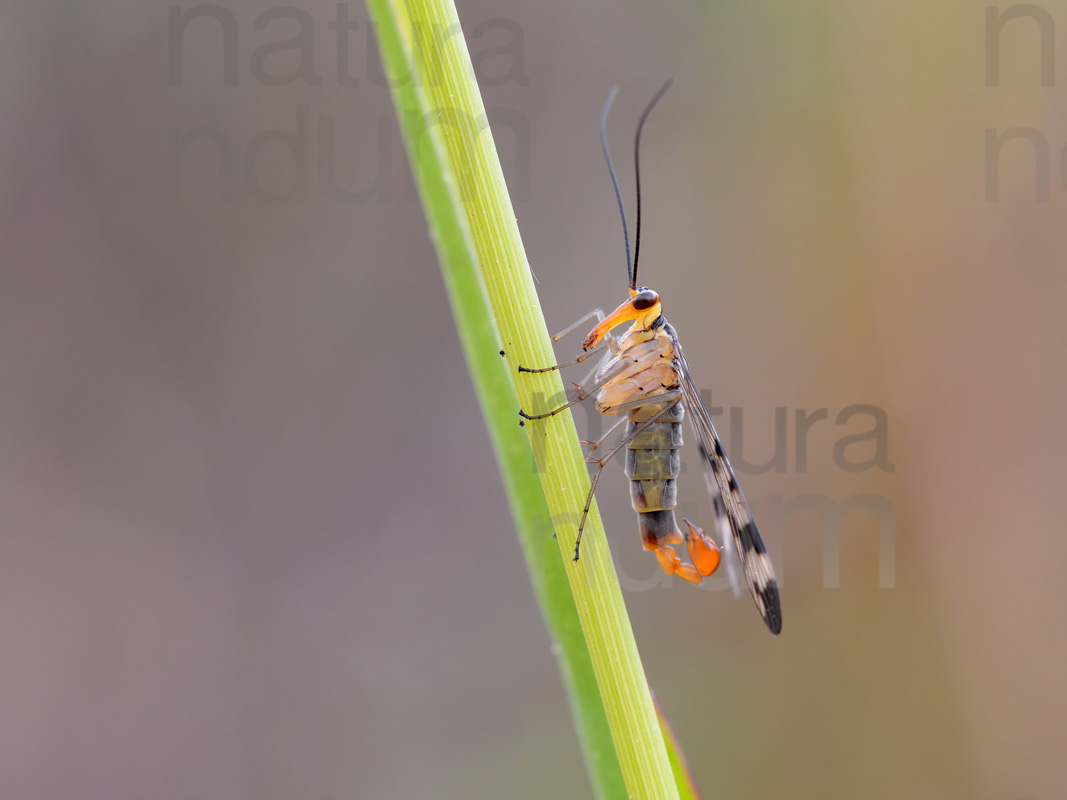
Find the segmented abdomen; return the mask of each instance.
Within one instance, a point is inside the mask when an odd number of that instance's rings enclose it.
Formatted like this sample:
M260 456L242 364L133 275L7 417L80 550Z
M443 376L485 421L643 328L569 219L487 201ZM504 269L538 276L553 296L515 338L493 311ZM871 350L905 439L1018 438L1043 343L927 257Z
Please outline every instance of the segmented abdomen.
M660 419L667 420L652 423L634 437L627 447L625 472L630 481L632 505L638 514L641 533L645 543L653 543L661 537L678 531L673 509L677 506L677 477L680 473L680 448L682 444L681 424L685 414L683 406L679 401ZM642 408L631 412L626 423L626 437L649 416L649 408Z

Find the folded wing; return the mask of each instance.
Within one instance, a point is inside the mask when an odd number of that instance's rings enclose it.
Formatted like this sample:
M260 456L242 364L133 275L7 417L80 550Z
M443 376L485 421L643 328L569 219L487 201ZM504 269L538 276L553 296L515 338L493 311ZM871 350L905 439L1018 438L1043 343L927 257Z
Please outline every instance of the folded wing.
M698 437L703 469L706 477L710 475L718 489L717 494L713 489L712 479L708 480L712 503L716 513L716 522L722 535L721 517L725 506L725 513L747 585L760 613L771 632L776 635L781 631L782 617L779 594L774 570L763 541L713 424L709 413L692 378L689 366L676 339L675 348L680 362L681 384L689 419Z

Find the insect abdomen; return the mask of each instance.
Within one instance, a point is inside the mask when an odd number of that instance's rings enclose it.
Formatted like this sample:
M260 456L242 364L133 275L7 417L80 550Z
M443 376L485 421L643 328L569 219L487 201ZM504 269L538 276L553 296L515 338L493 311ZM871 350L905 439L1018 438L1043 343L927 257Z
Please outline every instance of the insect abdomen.
M655 422L636 435L627 447L625 472L630 481L632 505L638 514L641 533L646 542L678 531L673 511L677 504L677 477L680 473L680 456L679 449L682 445L681 422L685 411L679 402L667 414L668 422ZM626 424L628 436L640 423L630 419Z

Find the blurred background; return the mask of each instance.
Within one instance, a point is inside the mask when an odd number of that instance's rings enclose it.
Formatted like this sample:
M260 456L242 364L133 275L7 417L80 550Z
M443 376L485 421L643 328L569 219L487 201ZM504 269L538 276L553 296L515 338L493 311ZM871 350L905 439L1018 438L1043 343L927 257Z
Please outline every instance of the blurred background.
M164 798L176 800L301 800L589 797L589 784L462 355L361 2L15 3L0 8L0 674L0 793L6 798ZM665 580L640 544L621 469L607 473L598 497L647 672L706 797L1054 799L1065 791L1064 493L1067 203L1065 5L975 3L530 3L458 1L550 329L624 297L623 239L595 128L609 87L621 87L609 131L631 215L634 182L628 152L638 113L666 77L676 80L645 132L642 279L660 292L719 425L783 579L784 634L771 638L748 599ZM689 468L681 484L682 511L706 523L711 516L698 471Z

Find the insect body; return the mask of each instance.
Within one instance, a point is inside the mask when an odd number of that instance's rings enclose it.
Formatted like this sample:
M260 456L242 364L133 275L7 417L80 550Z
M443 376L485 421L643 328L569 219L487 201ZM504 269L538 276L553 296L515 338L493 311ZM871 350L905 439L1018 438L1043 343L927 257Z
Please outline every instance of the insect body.
M530 421L550 416L596 393L596 410L605 415L625 415L625 431L617 443L601 458L590 460L597 465L577 533L574 560L578 560L582 532L601 472L610 459L625 447L625 472L630 481L632 505L637 513L644 548L654 553L663 571L696 584L715 571L720 562L720 550L702 529L683 519L687 531L680 531L675 516L683 419L688 416L698 438L701 461L715 513L716 530L724 539L732 537L749 590L768 628L776 635L781 629L781 608L773 567L708 412L694 382L674 328L664 318L658 293L635 284L640 242L640 191L638 151L642 127L649 112L671 83L667 81L642 114L635 139L635 170L637 177L637 231L627 299L611 313L593 312L599 321L583 342L583 354L570 363L541 369L518 368L522 372L545 372L584 361L606 343L610 352L588 388L579 387L575 398L560 408L539 415L519 414ZM601 139L621 211L622 203L606 144L605 123L613 93L601 117ZM673 547L685 542L691 563L683 563ZM628 321L632 325L620 338L611 331ZM595 453L617 425L591 446ZM584 320L554 337L556 341Z
M597 372L596 384L601 385L596 398L596 410L605 415L625 413L627 418L622 441L626 442L625 473L630 480L631 500L638 517L644 548L655 553L663 571L697 584L715 571L720 561L719 548L702 531L687 521L688 534L680 532L675 517L677 490L676 479L680 472L680 448L682 444L682 421L686 411L681 398L681 378L678 368L677 335L660 312L659 296L642 286L630 299L598 325L586 340L586 350L596 347L612 328L629 318L636 317L630 330L620 340L609 340L613 357ZM672 547L685 541L693 564L682 563Z

